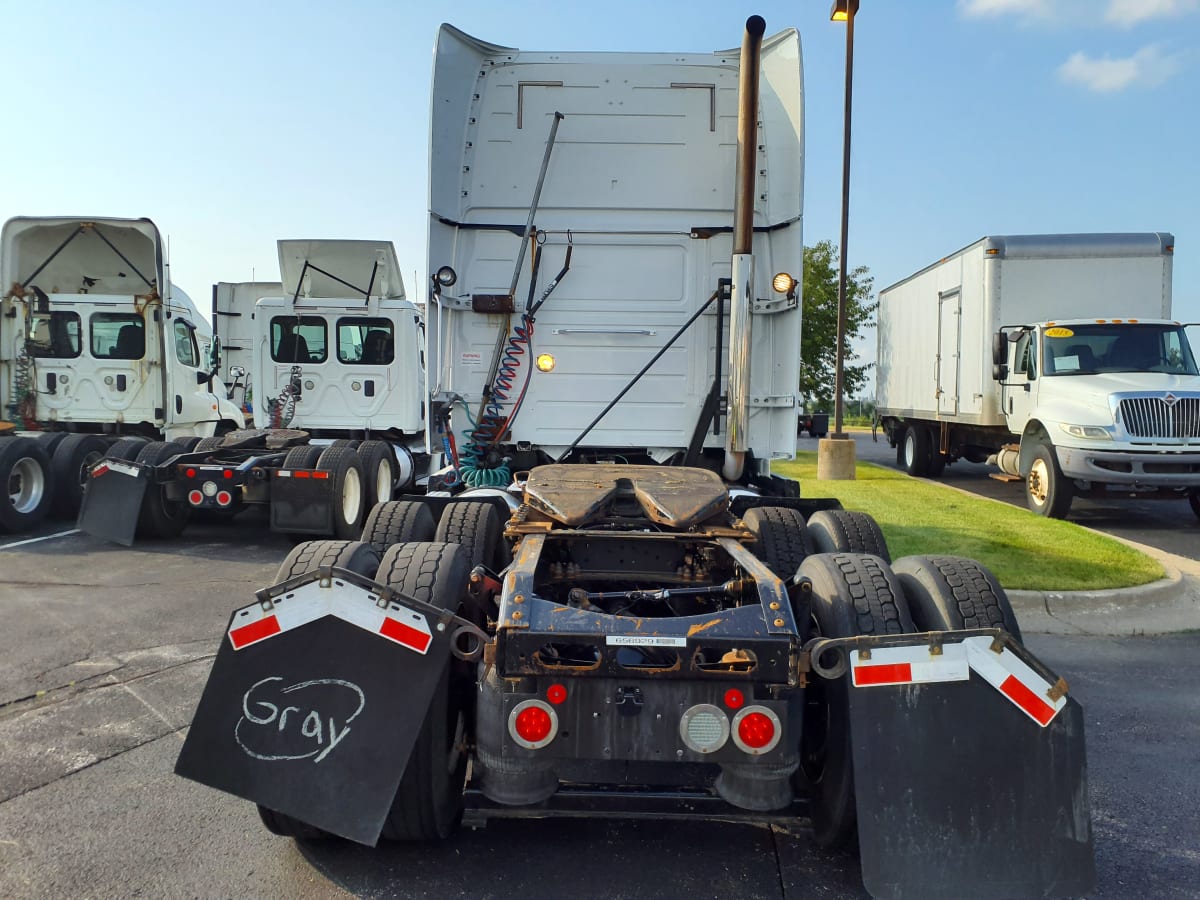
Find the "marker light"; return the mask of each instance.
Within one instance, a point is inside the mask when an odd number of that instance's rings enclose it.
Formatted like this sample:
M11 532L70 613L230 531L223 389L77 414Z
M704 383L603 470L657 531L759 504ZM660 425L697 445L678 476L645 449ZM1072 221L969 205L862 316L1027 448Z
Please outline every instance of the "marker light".
M535 362L537 369L542 372L549 372L553 370L555 366L555 358L552 354L546 353L537 355Z
M558 726L558 716L550 705L540 700L525 700L515 706L509 715L508 726L510 735L517 744L528 749L539 749L549 744L557 734Z
M771 710L762 706L750 706L741 710L734 716L732 724L732 738L737 747L750 755L759 755L769 752L777 745L781 737L782 727L777 715Z
M775 275L772 282L772 287L776 292L791 295L797 284L796 279L786 272L782 272Z
M564 685L556 683L550 685L547 690L547 698L553 705L559 705L565 701L567 697L567 691Z
M744 695L741 690L734 688L729 688L724 695L724 702L727 707L731 709L740 709L744 704Z

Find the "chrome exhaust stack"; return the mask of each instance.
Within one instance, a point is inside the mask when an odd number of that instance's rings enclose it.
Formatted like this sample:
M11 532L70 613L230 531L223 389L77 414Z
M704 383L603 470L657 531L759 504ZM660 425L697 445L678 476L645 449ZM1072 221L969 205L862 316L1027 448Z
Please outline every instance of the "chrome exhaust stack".
M754 261L752 250L757 146L757 121L762 38L766 27L764 18L752 15L747 21L741 49L739 69L739 94L731 293L726 457L722 473L727 480L734 481L741 477L749 444L748 424L749 420L750 364Z

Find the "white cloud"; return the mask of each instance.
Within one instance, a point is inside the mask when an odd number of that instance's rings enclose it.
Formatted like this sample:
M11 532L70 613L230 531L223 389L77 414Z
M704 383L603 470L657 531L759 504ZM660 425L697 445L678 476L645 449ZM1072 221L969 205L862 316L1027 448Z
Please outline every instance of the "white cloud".
M1148 20L1190 14L1200 8L1200 0L1110 0L1103 21L1123 27L1128 27Z
M1129 57L1116 59L1110 57L1092 58L1082 52L1077 52L1058 68L1059 78L1068 83L1080 85L1094 92L1108 93L1119 91L1132 86L1154 86L1164 83L1181 68L1181 60L1178 55L1164 54L1157 45L1148 45Z

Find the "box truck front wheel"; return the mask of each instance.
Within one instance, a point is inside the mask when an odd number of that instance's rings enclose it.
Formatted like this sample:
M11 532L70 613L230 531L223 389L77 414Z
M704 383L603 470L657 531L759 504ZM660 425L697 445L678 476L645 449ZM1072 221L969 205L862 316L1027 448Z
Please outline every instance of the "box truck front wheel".
M1006 593L992 573L980 563L972 559L947 556L909 556L896 561L892 567L902 587L916 627L921 631L939 631L1001 627L1020 642L1022 638L1017 620Z
M1045 443L1039 443L1034 446L1031 465L1026 478L1026 495L1028 507L1034 512L1045 517L1061 519L1065 517L1070 507L1073 497L1073 483L1064 476L1058 464L1053 446Z
M852 846L858 835L849 713L848 674L835 679L813 678L806 689L800 764L796 777L796 788L810 796L814 839L819 846L830 849ZM812 580L812 613L816 631L825 638L907 633L915 630L900 584L888 565L877 556L849 553L819 553L808 557L800 567L800 574Z
M471 667L448 658L429 704L381 834L387 840L439 840L454 832L461 818L467 762L467 723L474 683ZM456 543L401 543L386 551L375 579L413 598L456 612L466 597L470 567L465 549Z

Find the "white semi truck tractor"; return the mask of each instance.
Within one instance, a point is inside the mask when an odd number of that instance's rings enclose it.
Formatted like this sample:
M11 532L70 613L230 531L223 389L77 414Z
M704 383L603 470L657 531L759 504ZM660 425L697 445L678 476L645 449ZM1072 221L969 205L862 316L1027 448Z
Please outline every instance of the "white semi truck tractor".
M212 343L211 329L186 293L170 282L163 242L155 223L145 218L18 217L5 222L0 241L0 395L11 430L0 443L0 494L0 528L17 531L31 527L51 511L72 519L78 511L89 467L103 455L115 451L129 458L157 458L165 441L193 445L202 438L243 426L242 412L230 402L205 350Z

